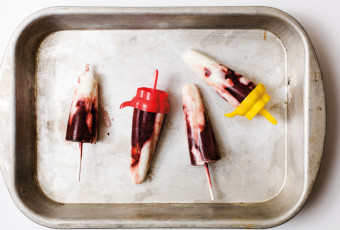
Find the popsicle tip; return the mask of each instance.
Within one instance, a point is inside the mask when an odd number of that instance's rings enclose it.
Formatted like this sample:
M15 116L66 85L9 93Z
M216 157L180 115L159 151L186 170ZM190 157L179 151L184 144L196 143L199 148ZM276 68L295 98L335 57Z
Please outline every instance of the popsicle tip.
M189 48L191 49L186 50L182 56L182 58L188 65L190 62L190 60L193 55L196 55L194 54L198 52L196 50Z
M132 182L135 184L140 184L144 181L138 180L136 180L132 179Z
M185 57L189 55L196 54L194 53L198 53L200 52L192 48L188 48L190 49L187 49L183 55L183 57Z
M90 64L86 64L85 67L85 72L88 72L89 70Z
M277 123L277 121L266 109L262 108L264 109L261 109L259 113L263 116L270 122L274 125L278 124Z
M130 168L130 175L131 181L135 184L141 184L144 180L144 179L143 175L140 175L138 171L137 172L136 168Z

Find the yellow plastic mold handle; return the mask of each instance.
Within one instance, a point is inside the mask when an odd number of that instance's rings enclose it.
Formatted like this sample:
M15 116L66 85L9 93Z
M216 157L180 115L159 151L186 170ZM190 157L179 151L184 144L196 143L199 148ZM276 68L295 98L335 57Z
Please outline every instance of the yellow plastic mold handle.
M264 108L260 110L259 113L263 116L270 122L274 125L278 124L277 123L277 120L265 109Z
M263 108L268 101L270 100L270 96L266 93L264 85L261 82L242 102L233 112L225 114L226 117L233 117L237 115L244 116L248 119L250 120L258 113L259 113L263 116L269 121L273 124L275 125L277 124L277 120L267 111Z

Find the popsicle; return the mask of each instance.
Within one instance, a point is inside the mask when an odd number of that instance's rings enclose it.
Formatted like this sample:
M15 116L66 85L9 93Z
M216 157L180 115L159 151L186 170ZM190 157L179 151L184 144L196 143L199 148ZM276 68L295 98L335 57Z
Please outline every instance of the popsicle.
M78 175L78 181L80 181L83 143L96 143L97 137L97 130L98 108L98 82L94 78L90 71L88 63L84 72L80 77L79 75L77 86L74 92L73 100L71 106L67 127L66 136L67 141L79 142L80 153L80 157Z
M211 198L211 200L214 200L213 190L212 187L208 164L216 161L220 159L220 155L218 147L215 139L213 131L209 121L208 115L205 109L204 104L199 91L197 87L193 84L187 84L183 86L182 91L183 111L184 111L187 129L186 128L187 133L191 165L196 166L201 165L205 166Z
M219 63L213 59L195 50L191 49L184 53L183 57L184 61L188 64L195 73L217 92L217 93L234 107L237 108L233 113L226 114L227 117L232 117L236 115L246 116L250 121L258 112L273 124L277 123L276 119L262 107L270 100L270 96L265 91L265 87L261 83L257 86L251 81L248 78L237 73L233 70Z
M167 100L168 94L164 91L156 89L158 77L158 69L155 72L155 80L153 88L142 87L137 89L137 95L130 101L125 102L121 104L120 109L129 106L134 107L132 126L131 149L131 157L130 172L131 178L134 183L139 184L143 182L146 176L155 152L163 120L165 114L169 112L170 106Z

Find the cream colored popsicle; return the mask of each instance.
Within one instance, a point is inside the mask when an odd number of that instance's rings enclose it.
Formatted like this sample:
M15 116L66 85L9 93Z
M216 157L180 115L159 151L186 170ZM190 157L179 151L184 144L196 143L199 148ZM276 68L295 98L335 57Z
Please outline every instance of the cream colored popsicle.
M156 113L148 112L135 108L134 111L133 118L131 144L132 142L131 159L130 172L131 178L134 183L139 184L143 182L146 176L152 161L155 151L161 129L164 116L164 113Z
M234 107L240 106L240 104L256 86L254 83L247 78L237 73L231 69L219 63L213 59L196 50L190 49L183 55L183 59L191 68L194 72L210 86L215 89L218 94L227 101Z
M211 198L213 201L214 199L208 164L216 161L220 159L220 155L219 151L212 128L210 124L208 116L205 110L204 104L200 93L198 89L195 85L191 84L185 84L182 89L183 111L184 111L187 129L186 128L187 133L189 149L191 164L195 166L201 165L205 166Z
M73 98L70 111L65 140L70 141L79 142L80 151L80 155L79 170L78 180L80 180L82 153L83 148L82 147L83 143L96 143L97 137L97 130L98 108L98 82L94 78L89 69L89 65L86 65L85 71L80 77L79 75L77 86Z
M163 121L164 115L169 112L170 108L169 102L167 101L168 95L165 91L156 89L158 77L158 71L156 68L155 75L154 88L142 87L138 88L136 95L131 101L127 101L121 104L120 109L129 106L134 107L132 126L131 145L131 157L130 172L131 178L134 183L139 184L143 182L146 176L152 161L155 152Z

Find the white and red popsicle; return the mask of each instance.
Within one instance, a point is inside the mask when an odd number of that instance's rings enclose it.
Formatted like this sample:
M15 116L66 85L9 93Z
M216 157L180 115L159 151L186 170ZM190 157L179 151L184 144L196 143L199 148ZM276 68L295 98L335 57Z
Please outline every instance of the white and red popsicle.
M97 130L98 108L98 82L94 78L89 69L89 65L86 65L85 72L79 76L77 86L74 94L68 121L66 135L66 140L69 141L79 142L80 152L79 170L78 177L79 182L80 180L81 167L83 143L96 143L97 137Z
M148 112L135 108L134 108L132 128L131 143L132 147L131 152L131 159L130 172L131 178L134 183L139 184L143 182L146 176L155 152L155 151L162 125L164 116L164 113L158 113Z
M154 155L161 129L165 113L168 113L170 108L169 104L167 100L168 96L166 92L156 89L158 74L158 69L155 72L155 79L154 88L141 87L137 89L137 95L130 101L125 102L121 104L120 109L129 106L134 107L132 126L131 143L131 154L130 175L133 182L139 184L143 182L146 176L152 161Z
M269 121L276 126L277 121L264 107L266 103L270 100L270 96L266 92L264 85L260 83L257 87L252 81L231 69L219 63L213 59L195 50L190 49L183 56L184 61L190 66L193 71L219 94L223 98L236 108L235 112L224 114L228 117L232 117L236 115L244 116L250 120L258 113L265 117Z
M237 73L231 69L219 63L213 59L195 50L191 49L183 54L183 59L200 78L204 80L208 85L215 89L218 94L227 101L235 108L239 106L240 104L256 86L254 83L247 78Z
M205 166L211 198L212 201L214 198L210 176L208 164L216 161L220 159L220 155L219 151L212 128L199 91L197 87L193 84L187 84L183 86L182 91L183 109L185 116L186 124L186 128L188 140L189 149L191 164L194 166L203 165Z

